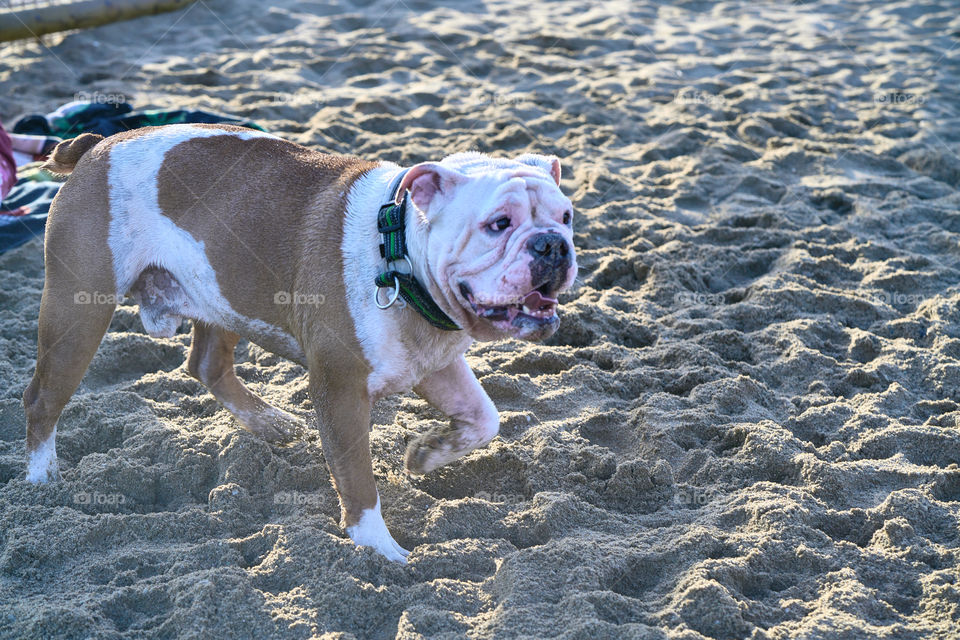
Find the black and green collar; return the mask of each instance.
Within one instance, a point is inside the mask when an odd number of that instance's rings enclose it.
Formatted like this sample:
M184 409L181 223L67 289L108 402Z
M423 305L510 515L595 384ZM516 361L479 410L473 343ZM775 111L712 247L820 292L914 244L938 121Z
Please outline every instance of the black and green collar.
M399 295L408 303L435 328L447 331L460 330L459 326L445 314L422 285L414 277L406 249L405 230L407 199L406 193L397 194L398 186L409 169L405 169L393 180L389 191L390 201L380 207L377 220L378 231L382 234L383 239L379 250L386 263L387 269L375 278L377 306L383 309L387 308L394 303ZM389 302L384 305L379 302L379 288L390 288L394 289ZM404 260L411 267L411 273L403 273L392 268L396 263ZM399 196L400 204L395 203Z

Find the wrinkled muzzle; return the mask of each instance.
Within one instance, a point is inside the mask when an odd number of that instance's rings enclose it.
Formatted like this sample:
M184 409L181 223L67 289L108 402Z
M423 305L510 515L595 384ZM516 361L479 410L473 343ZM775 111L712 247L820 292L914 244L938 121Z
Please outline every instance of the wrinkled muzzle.
M572 284L577 272L573 248L568 240L557 232L543 232L532 235L524 241L524 246L509 266L500 265L500 273L477 274L478 278L464 277L458 281L458 293L476 319L470 332L480 339L511 337L533 341L544 340L554 333L559 325L557 296Z

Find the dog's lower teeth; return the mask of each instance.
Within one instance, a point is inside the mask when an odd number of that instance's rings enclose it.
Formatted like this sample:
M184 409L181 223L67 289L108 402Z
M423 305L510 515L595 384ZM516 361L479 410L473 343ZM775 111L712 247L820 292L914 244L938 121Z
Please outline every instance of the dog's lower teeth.
M476 310L477 316L492 320L500 320L511 319L518 313L538 317L546 317L553 308L548 304L538 308L533 308L523 303L515 303L507 306L491 307L485 307L481 305L477 305Z

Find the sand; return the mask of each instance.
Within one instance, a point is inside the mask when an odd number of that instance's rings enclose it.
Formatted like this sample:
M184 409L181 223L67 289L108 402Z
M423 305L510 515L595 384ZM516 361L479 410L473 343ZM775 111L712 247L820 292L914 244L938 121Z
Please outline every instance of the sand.
M215 109L251 118L280 135L318 149L410 164L470 148L506 155L529 151L558 154L564 162L563 188L574 199L581 278L563 300L561 330L543 346L509 341L475 346L468 359L503 414L501 437L463 461L416 480L402 475L404 443L442 418L414 395L395 397L376 406L372 441L386 521L401 544L414 549L406 568L354 547L337 528L338 508L316 439L274 448L247 434L183 368L189 327L166 341L148 338L132 306L121 306L85 380L60 420L61 483L37 487L24 482L24 416L19 397L32 372L43 269L39 240L0 257L0 638L132 638L954 638L960 636L960 191L960 19L952 2L707 3L459 2L364 0L348 3L208 1L176 13L0 48L0 113L7 123L22 113L49 111L79 93L102 101L121 94L139 107ZM237 351L239 376L273 403L309 418L304 370L244 342Z

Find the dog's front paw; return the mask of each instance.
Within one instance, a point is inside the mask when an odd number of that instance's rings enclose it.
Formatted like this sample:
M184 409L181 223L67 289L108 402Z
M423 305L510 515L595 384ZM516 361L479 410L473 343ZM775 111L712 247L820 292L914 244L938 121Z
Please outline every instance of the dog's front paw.
M410 442L405 452L405 467L408 473L419 475L428 473L460 457L459 449L454 443L455 438L439 433L429 433Z
M392 537L382 517L379 498L374 508L364 510L358 522L354 525L346 527L347 533L356 546L366 546L370 547L391 561L406 564L406 559L410 552L399 545Z

